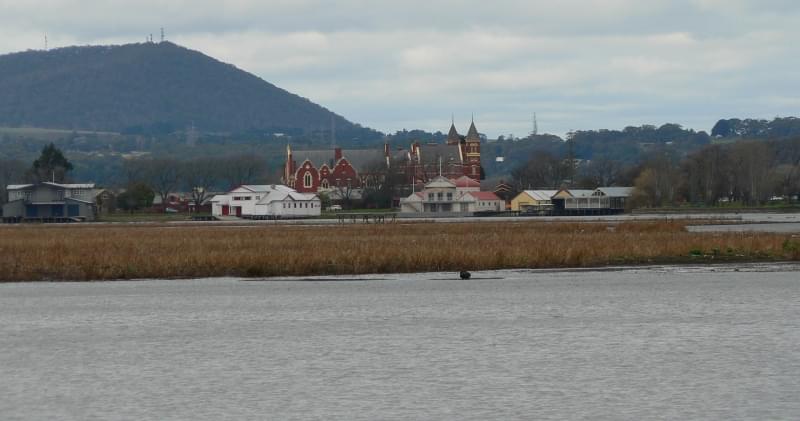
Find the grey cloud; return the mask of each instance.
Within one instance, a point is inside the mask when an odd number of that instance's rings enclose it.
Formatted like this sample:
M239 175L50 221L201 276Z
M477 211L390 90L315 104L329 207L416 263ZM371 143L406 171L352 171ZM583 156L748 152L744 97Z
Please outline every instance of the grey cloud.
M707 131L718 117L760 117L797 114L798 100L792 95L800 86L792 72L797 67L800 2L779 0L678 0L446 1L243 1L81 1L0 1L0 53L41 47L44 32L54 45L137 42L164 25L168 38L254 73L278 85L315 100L357 122L383 130L410 128L445 130L452 111L463 120L475 111L480 128L489 134L526 133L531 113L537 111L543 127L558 134L571 130L671 121Z

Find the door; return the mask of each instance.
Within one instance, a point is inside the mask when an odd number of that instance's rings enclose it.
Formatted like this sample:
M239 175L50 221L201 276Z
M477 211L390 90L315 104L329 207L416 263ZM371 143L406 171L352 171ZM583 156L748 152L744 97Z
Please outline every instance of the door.
M242 215L242 208L239 206L235 207L234 206L235 212L237 217L241 217Z
M63 217L64 215L64 209L63 205L51 205L51 216L54 217Z
M229 215L230 211L230 209L228 205L223 205L222 208L222 215L226 216Z

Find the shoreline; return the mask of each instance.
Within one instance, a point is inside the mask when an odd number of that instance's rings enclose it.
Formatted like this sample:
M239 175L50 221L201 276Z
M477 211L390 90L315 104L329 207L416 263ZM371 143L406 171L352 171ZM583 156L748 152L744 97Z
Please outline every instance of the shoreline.
M394 281L401 277L408 275L416 277L427 275L432 276L427 280L436 281L464 281L505 280L504 274L569 274L650 271L655 272L675 272L682 269L690 272L729 273L800 272L800 261L790 260L762 261L743 261L717 262L683 262L600 266L592 267L536 268L511 268L474 271L470 279L464 280L458 278L458 273L450 271L425 272L374 273L329 275L257 277L244 277L232 276L137 278L70 280L49 279L10 281L0 281L0 285L48 283L53 284L76 283L80 284L95 283L140 282L162 281L173 282L226 280L250 283L289 282L294 283L317 282L369 282ZM490 272L495 276L487 276L486 272Z

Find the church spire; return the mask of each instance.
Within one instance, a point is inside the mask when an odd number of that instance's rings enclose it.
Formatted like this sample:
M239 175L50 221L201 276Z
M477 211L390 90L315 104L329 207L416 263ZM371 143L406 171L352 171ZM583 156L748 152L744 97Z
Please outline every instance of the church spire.
M475 126L474 121L474 117L469 128L466 139L468 141L480 141L480 136Z
M460 136L454 124L454 119L453 117L447 138L447 144L451 145L454 144L459 144L460 140Z

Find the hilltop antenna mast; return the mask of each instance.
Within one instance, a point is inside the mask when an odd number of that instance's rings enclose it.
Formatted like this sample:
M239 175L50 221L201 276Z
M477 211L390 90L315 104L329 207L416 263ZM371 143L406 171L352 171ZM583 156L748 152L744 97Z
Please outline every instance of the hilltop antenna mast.
M536 113L533 113L533 128L532 135L534 136L538 135L538 125Z
M44 36L44 43L45 51L48 51L48 38L46 33Z
M160 41L162 44L165 40L165 36L164 29L162 26L160 29Z

